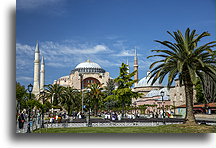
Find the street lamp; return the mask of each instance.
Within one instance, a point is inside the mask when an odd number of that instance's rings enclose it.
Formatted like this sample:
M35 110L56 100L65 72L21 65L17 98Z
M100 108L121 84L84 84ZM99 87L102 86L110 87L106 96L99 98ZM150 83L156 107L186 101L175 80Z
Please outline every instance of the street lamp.
M27 133L31 133L30 126L30 107L28 107L28 124ZM30 84L28 85L29 99L30 101L31 99L31 94L33 87L33 86L34 85Z
M137 116L137 114L136 111L137 113L136 108L137 103L135 102L134 101L135 109L135 119Z
M89 112L88 115L89 113L88 118L88 125L87 123L88 127L91 127L90 116L91 102L90 97L91 99L90 91L92 90L88 89L87 88L88 98L88 102L89 110L88 108Z
M165 124L165 120L164 119L165 119L164 110L164 103L163 102L164 102L163 98L164 94L164 91L159 92L161 93L162 101L162 106L163 116L163 124Z
M83 85L83 74L80 73L79 76L80 76L80 80L81 84L80 83L81 88L80 86L81 89L81 93L82 101L82 115L83 113L83 91L82 93Z
M174 114L175 116L175 101L173 101Z
M44 100L45 92L43 90L42 92L40 92L41 97L42 95L42 105L43 103L42 110L42 123L41 128L44 128Z
M51 111L53 115L53 104L55 92L54 94L53 92L51 100L52 106L52 108Z

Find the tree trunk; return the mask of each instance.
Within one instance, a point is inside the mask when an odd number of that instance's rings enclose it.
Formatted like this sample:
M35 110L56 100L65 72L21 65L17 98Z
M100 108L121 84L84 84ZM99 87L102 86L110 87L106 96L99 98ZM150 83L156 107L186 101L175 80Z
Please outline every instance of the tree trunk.
M205 74L204 75L204 82L202 82L202 87L204 92L204 96L207 103L210 103L215 101L215 82L209 75Z
M189 74L188 74L183 81L184 81L185 89L186 105L186 113L185 120L186 120L185 124L189 124L192 125L196 124L195 115L194 117L193 108L193 85L190 79Z
M122 117L125 117L125 111L124 106L125 108L124 99L122 102Z

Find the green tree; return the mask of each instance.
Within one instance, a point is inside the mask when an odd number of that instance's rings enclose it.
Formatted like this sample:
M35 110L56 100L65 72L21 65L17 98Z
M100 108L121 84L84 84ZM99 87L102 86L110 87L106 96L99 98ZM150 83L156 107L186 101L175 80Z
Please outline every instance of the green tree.
M120 107L119 104L117 97L113 94L114 95L106 95L106 96L103 101L103 107L104 109L109 111L110 113L111 111L112 110L116 108L119 108Z
M195 85L196 95L196 99L197 103L206 103L206 101L204 97L202 86L201 82L200 81L199 79Z
M64 87L57 84L52 84L54 85L49 84L51 85L46 85L45 87L46 97L49 98L49 99L53 106L55 106L59 107L59 106L61 102L62 96L63 98L63 93Z
M49 110L52 106L50 102L48 96L47 98L47 94L44 90L43 94L42 91L39 96L39 99L37 101L39 102L36 103L36 107L41 110L43 116L43 113L50 111Z
M120 75L115 79L113 80L117 83L118 87L117 89L113 91L114 94L116 99L118 99L118 102L121 104L122 108L122 116L126 115L125 114L125 107L131 105L132 101L131 99L134 97L137 92L133 92L131 89L131 86L138 80L133 80L132 78L135 74L136 71L132 72L133 73L128 73L128 65L127 65L123 63L122 64L120 68Z
M182 34L181 31L173 32L174 33L167 32L173 37L175 41L174 43L167 41L155 41L167 47L169 49L151 50L161 54L154 55L147 57L160 57L161 59L155 62L150 65L150 69L154 67L151 71L151 75L150 79L154 78L152 79L152 85L158 78L160 83L163 81L165 76L168 75L168 86L170 86L177 75L182 86L182 83L185 87L186 101L186 124L196 124L195 119L193 112L193 87L201 76L203 72L204 73L211 77L215 82L215 73L216 75L215 66L215 62L213 58L213 52L212 47L216 46L216 41L213 41L200 46L198 46L199 41L204 37L211 35L207 32L203 32L201 35L196 34L196 30L190 31L189 27L185 32L185 35ZM155 67L154 66L159 63L161 63Z
M113 79L109 79L107 83L107 86L105 88L105 95L102 105L103 103L103 107L106 111L107 110L111 111L113 108L117 107L117 99L115 99L115 97L113 93L113 91L115 88L115 83Z
M73 114L72 113L72 111L76 111L78 112L81 107L81 96L79 91L78 93L78 90L71 87L68 87L64 88L62 97L61 98L61 104L63 107L63 108L67 110L69 115Z
M92 99L91 98L92 105L93 103L93 108L96 115L96 116L98 115L98 111L101 105L102 100L103 96L104 95L102 91L103 89L100 85L95 83L96 84L92 84L87 88L90 89L90 95Z
M107 95L113 95L113 91L115 88L115 83L113 79L109 79L106 86L105 87L105 88Z
M38 101L33 98L29 99L26 101L26 104L29 110L32 111L34 108L35 107L39 106L38 105Z
M17 113L20 113L20 110L23 110L26 106L26 102L24 101L26 101L28 96L26 95L28 95L27 91L24 86L23 86L18 82L16 82L16 107Z
M141 114L145 114L145 112L147 108L147 106L145 105L139 105L137 109L139 109L141 112Z

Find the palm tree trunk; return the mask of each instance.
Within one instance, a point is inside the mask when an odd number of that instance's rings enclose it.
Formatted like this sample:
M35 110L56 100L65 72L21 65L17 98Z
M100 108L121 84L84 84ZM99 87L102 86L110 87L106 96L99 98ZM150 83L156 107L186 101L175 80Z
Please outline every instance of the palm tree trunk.
M185 120L186 120L185 124L189 124L191 125L196 124L195 115L194 117L193 110L193 85L191 81L189 76L185 77L184 81L185 89L186 105L186 113Z

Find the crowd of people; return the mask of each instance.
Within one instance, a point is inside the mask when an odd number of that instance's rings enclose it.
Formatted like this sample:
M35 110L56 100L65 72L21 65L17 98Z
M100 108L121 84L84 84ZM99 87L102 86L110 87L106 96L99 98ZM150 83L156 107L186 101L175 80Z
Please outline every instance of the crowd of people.
M60 123L70 121L72 121L76 119L86 119L86 117L90 114L86 113L78 112L73 112L71 113L73 114L69 115L65 112L58 112L56 111L51 113L45 114L46 116L45 118L46 122L53 123ZM117 120L121 120L122 118L122 114L119 112L100 112L97 116L105 120L113 120L111 121ZM26 111L22 111L18 116L17 118L19 130L24 128L24 123L28 121L28 113L27 115ZM38 124L39 126L42 122L42 116L40 112L38 111L36 111L30 115L30 121L28 122L32 122L31 121ZM138 112L136 114L132 113L126 113L124 116L124 118L131 119L142 118L143 115L139 115L141 114ZM158 114L159 113L150 112L150 115L149 113L148 118L163 118L162 113ZM172 113L166 112L165 114L166 118L172 118Z

